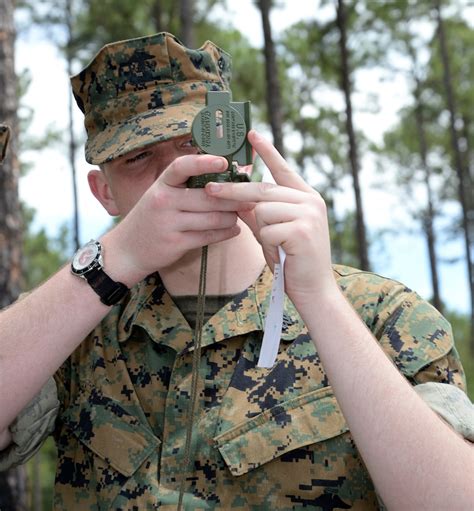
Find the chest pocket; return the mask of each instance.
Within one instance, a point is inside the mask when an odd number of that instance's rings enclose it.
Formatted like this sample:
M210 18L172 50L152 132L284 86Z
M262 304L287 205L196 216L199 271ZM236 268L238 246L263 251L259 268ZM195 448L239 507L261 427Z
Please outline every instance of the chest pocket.
M83 509L87 508L109 510L121 490L126 491L128 496L139 493L135 481L137 472L154 471L155 479L157 472L157 456L160 440L156 438L149 427L111 398L93 390L90 394L68 408L60 418L64 428L58 443L59 453L56 492L56 501L63 509Z
M241 509L260 509L287 510L302 507L313 509L348 509L370 511L378 509L373 485L348 431L348 427L331 388L325 387L310 392L277 405L248 420L231 427L214 438L215 444L222 457L228 473L228 484L232 484L236 494L240 495ZM224 509L232 508L232 500L223 505Z
M233 476L239 476L244 474L296 449L330 439L348 431L348 427L331 388L324 387L285 402L274 407L245 422L239 424L235 426L214 438L215 443Z

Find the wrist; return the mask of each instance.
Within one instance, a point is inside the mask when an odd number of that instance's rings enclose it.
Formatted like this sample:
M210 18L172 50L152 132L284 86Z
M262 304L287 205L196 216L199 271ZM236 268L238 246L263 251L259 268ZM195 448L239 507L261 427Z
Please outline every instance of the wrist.
M114 230L103 236L100 240L104 253L103 257L104 261L104 268L107 273L112 279L123 283L130 288L139 282L149 274L135 264L133 259L130 255L124 248L125 244L119 240Z
M129 289L125 284L119 281L112 279L105 270L103 257L104 251L103 246L98 240L91 240L77 250L71 262L71 271L73 275L86 281L99 297L101 302L107 306L113 305L119 302L128 293Z
M325 321L330 314L341 307L341 303L347 303L337 282L334 278L330 278L326 283L319 282L313 289L298 298L298 303L295 303L299 313L306 324L316 321Z

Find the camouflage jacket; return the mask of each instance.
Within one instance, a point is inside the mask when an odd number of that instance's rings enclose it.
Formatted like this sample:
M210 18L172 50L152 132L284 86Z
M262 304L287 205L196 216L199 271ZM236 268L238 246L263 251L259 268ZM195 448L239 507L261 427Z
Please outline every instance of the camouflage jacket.
M291 302L286 299L281 347L273 369L256 368L271 286L271 273L267 268L256 282L222 308L205 324L200 372L200 395L194 430L194 472L186 474L185 509L287 510L302 507L317 510L346 509L363 510L378 509L374 489L306 328ZM115 510L176 509L180 482L183 475L183 456L190 395L193 332L155 274L136 286L126 302L118 304L63 365L56 376L61 407L55 434L59 454L55 493L55 510ZM432 307L402 284L368 273L336 265L335 270L341 289L402 373L414 384L435 381L464 386L464 377L448 324Z

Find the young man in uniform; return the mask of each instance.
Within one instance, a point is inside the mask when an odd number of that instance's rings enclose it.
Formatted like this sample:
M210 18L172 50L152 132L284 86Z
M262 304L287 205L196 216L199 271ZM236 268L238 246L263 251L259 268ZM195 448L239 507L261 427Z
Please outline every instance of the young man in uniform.
M110 214L124 217L118 226L74 256L72 274L68 266L0 316L1 345L0 368L1 389L0 445L5 463L23 462L53 429L58 448L55 509L176 509L182 483L185 509L377 509L383 503L395 509L467 509L473 491L465 482L473 454L460 436L470 437L465 424L443 404L433 413L437 401L420 395L442 392L463 403L464 376L447 322L427 303L403 285L367 272L331 265L327 217L323 199L293 171L270 143L252 130L247 137L272 174L277 184L247 183L208 184L203 190L186 188L189 177L226 169L224 157L198 154L190 139L190 126L210 90L229 90L230 57L209 41L198 50L186 49L173 35L161 34L107 45L71 83L87 129L86 160L101 167L89 173L90 189ZM286 251L284 319L279 354L272 368L257 367L278 245ZM202 246L209 245L206 306L199 371L197 411L193 419L192 467L183 464L190 408L193 336ZM99 269L88 271L91 261L99 262Z

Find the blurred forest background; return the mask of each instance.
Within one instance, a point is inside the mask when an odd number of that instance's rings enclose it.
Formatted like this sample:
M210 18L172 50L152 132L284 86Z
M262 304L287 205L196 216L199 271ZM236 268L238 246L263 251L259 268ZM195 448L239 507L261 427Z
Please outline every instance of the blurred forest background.
M223 16L227 8L239 9L239 0L0 0L0 122L12 127L12 135L6 159L0 170L0 308L14 301L19 294L36 286L68 259L80 241L80 213L77 199L76 162L84 136L75 134L71 98L68 130L49 129L40 139L28 133L35 109L24 105L23 98L32 80L27 70L15 75L15 39L35 28L59 48L69 76L90 60L104 43L166 30L178 35L187 46L196 47L209 38L232 54L234 65L233 89L236 100L252 99L254 124L271 132L275 145L311 183L316 168L319 188L328 205L332 232L333 260L365 269L373 268L370 255L375 249L390 250L383 242L385 233L409 228L426 241L426 261L412 261L430 273L432 303L450 319L467 374L471 400L474 395L473 245L474 241L474 20L464 16L470 1L464 0L303 0L314 5L313 15L275 35L270 16L288 3L296 10L302 0L254 0L263 34L263 47L256 46L253 35ZM68 156L75 201L74 218L55 236L32 227L36 212L18 198L18 182L30 169L23 157L26 151L39 151L53 144L61 144ZM54 445L49 441L27 465L0 475L0 507L3 511L51 509L55 458ZM356 75L366 69L382 69L387 80L403 80L409 92L396 121L375 144L354 123L354 111L378 111L377 97L360 95ZM360 177L368 154L376 164L378 183L404 204L413 222L388 226L384 232L373 232L364 211L365 180ZM467 314L449 308L442 297L439 267L461 261L466 271L470 307ZM354 210L343 209L338 202L342 184L350 182ZM458 239L459 252L449 261L439 255L442 245Z

